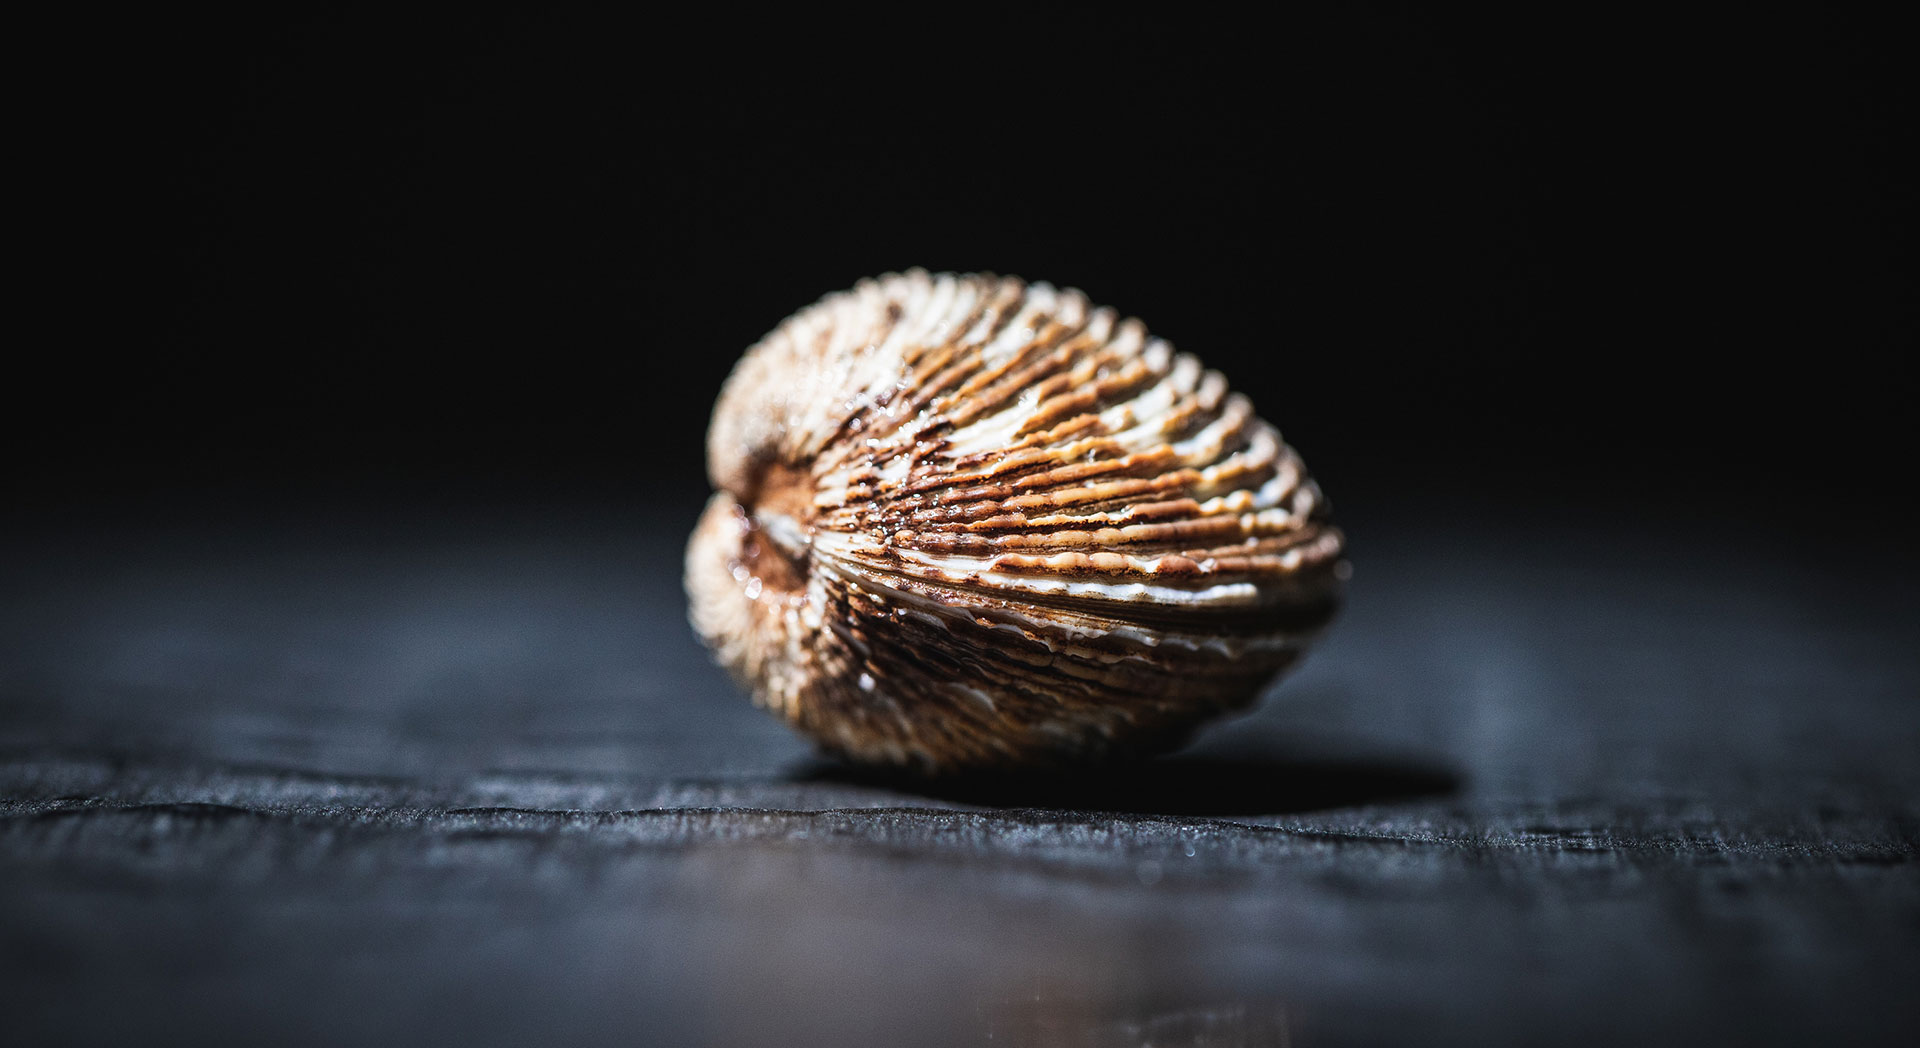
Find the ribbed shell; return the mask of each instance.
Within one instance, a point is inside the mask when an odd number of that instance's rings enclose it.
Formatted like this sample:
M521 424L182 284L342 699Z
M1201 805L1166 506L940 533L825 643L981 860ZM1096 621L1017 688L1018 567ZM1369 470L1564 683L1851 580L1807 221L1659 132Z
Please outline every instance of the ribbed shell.
M909 273L864 282L791 316L742 358L720 394L709 432L708 459L714 494L687 550L686 577L694 626L722 663L764 704L829 750L855 760L939 771L1148 752L1179 744L1198 721L1248 704L1333 615L1343 542L1300 458L1220 375L1077 292L995 276Z

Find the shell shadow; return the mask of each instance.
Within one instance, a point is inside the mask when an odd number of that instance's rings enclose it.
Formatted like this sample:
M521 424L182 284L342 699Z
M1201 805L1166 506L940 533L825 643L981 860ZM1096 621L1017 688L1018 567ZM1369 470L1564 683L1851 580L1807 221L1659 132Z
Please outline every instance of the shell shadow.
M1438 763L1406 757L1332 757L1235 752L1182 754L1070 771L976 774L930 778L821 760L802 765L789 775L790 780L878 788L924 798L982 807L1119 812L1176 816L1241 816L1290 814L1441 797L1456 793L1464 783L1463 775Z

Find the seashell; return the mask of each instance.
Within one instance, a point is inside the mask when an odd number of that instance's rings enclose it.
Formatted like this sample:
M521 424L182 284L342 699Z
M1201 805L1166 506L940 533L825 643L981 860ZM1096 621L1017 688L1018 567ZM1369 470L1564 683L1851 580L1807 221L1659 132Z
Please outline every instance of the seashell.
M707 440L713 494L687 548L685 577L694 629L754 698L831 752L852 760L936 772L1065 762L1172 748L1203 720L1247 706L1332 618L1344 575L1343 538L1300 458L1220 375L1077 291L988 275L913 272L864 281L792 315L742 357L719 395Z

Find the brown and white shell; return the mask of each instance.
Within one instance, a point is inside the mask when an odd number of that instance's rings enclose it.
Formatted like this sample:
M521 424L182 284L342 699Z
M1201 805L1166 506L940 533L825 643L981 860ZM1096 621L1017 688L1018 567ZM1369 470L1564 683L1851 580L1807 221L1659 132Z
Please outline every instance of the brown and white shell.
M1200 721L1247 705L1331 618L1339 596L1343 539L1299 457L1219 374L1076 291L993 276L914 272L865 281L793 315L743 356L719 395L707 440L713 495L686 551L686 582L695 630L753 697L830 751L852 760L936 771L1038 764L1162 750L1179 744Z

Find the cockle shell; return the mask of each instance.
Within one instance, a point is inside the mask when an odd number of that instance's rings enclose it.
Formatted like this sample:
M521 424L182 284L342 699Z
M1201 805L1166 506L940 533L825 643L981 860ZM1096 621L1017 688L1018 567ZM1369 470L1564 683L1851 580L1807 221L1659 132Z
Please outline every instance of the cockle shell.
M720 392L708 435L708 473L716 489L686 550L686 581L694 629L756 699L833 753L858 761L937 771L1050 763L1170 748L1202 720L1247 705L1331 618L1339 596L1343 539L1299 457L1221 376L1076 291L992 276L914 272L864 282L794 314L745 354Z

